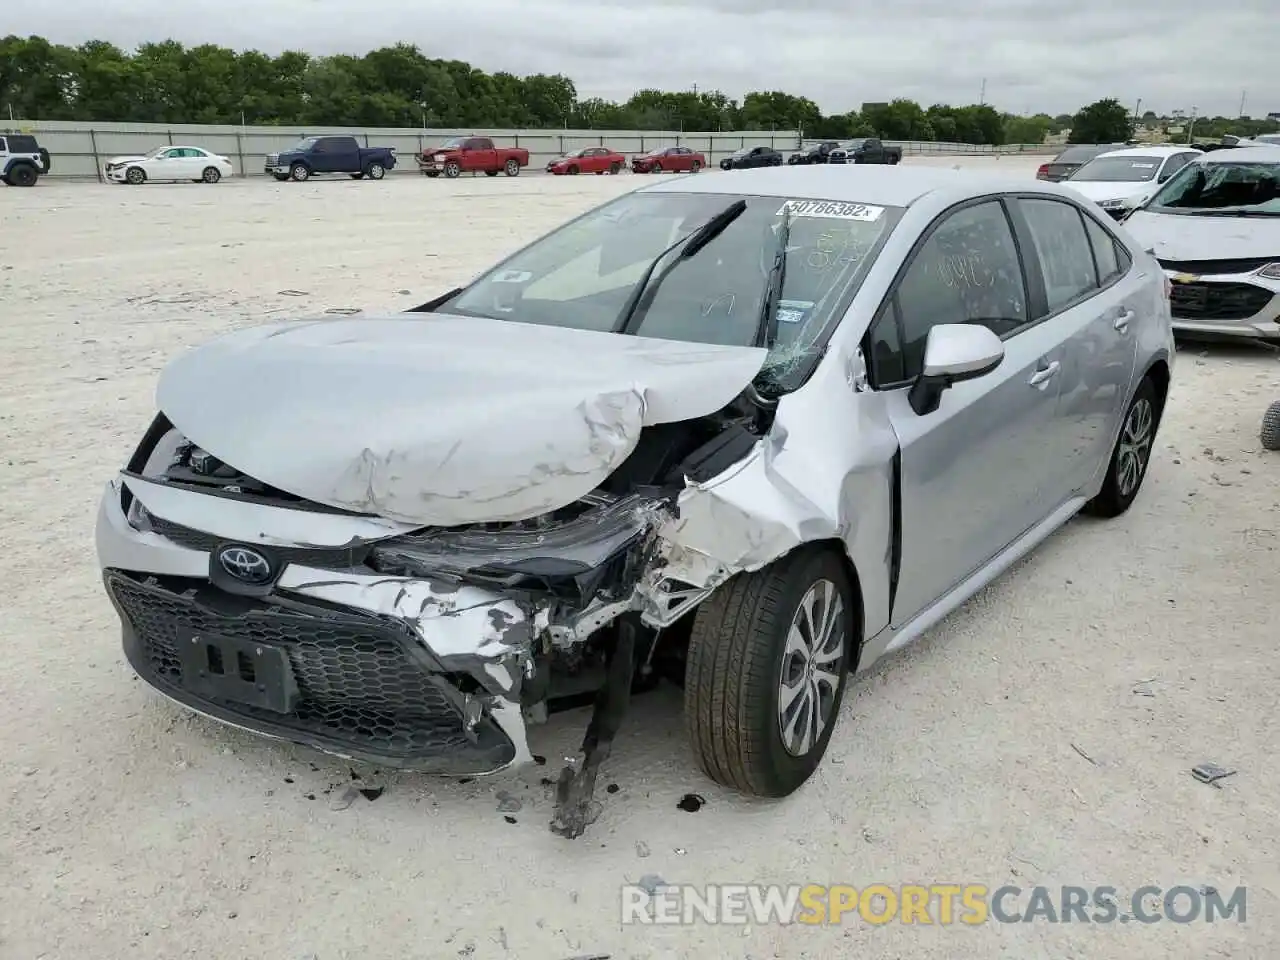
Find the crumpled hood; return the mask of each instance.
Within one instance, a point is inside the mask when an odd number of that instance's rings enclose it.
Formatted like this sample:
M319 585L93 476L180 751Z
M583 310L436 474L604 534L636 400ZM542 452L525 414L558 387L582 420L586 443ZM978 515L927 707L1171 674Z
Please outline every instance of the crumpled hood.
M291 322L237 331L180 356L162 372L157 392L158 407L189 440L256 479L319 504L427 526L525 519L574 502L600 484L635 448L642 426L706 416L725 406L755 378L768 354L764 349L697 344L440 314L405 314L396 316Z
M126 155L124 156L118 156L109 158L106 163L110 165L117 165L127 163L133 163L145 161L148 157L141 155Z
M1065 180L1062 184L1094 202L1103 202L1108 200L1141 198L1153 192L1158 185L1153 182L1110 182Z
M1180 261L1246 259L1270 257L1280 260L1280 218L1220 216L1216 217L1161 214L1140 210L1124 221L1124 228L1145 248L1151 248L1158 259Z

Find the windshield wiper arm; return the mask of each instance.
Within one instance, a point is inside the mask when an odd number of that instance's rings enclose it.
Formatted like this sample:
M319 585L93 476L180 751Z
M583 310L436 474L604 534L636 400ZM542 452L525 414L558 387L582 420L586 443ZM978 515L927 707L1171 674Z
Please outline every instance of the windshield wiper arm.
M787 248L789 241L791 225L791 215L789 207L785 212L776 237L775 258L767 279L753 346L771 349L776 341L777 335L779 302L785 282Z
M652 303L661 284L677 265L693 256L706 246L746 210L747 201L740 199L722 210L693 232L665 248L651 263L637 284L615 323L614 333L631 333L642 321ZM654 272L665 257L677 248L681 248L679 254L655 277Z

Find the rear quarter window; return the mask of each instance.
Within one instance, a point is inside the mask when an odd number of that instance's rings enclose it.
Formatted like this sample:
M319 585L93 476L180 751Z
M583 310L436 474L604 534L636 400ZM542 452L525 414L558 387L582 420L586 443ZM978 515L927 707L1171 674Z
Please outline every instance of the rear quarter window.
M37 153L39 150L35 137L24 135L11 135L7 138L10 152L15 153Z

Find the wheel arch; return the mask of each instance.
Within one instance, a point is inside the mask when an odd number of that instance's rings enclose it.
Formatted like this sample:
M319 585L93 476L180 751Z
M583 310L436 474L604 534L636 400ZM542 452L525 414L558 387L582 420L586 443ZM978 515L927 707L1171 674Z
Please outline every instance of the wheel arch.
M1158 403L1157 416L1157 425L1158 425L1165 409L1169 390L1171 385L1171 368L1166 358L1160 357L1153 361L1148 367L1144 374L1144 378L1151 380L1155 389Z
M849 658L849 673L855 673L858 667L866 641L865 607L861 576L853 559L849 553L847 545L842 539L833 537L810 541L797 547L789 554L783 555L788 557L805 550L830 553L838 559L843 567L852 592L855 609L853 613L853 624L855 631L855 647Z

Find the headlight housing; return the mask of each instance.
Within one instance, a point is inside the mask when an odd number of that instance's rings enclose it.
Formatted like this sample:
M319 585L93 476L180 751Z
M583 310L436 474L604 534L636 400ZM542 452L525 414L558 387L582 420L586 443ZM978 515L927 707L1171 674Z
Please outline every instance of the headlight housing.
M1280 261L1268 264L1257 271L1258 276L1274 280L1280 280Z

